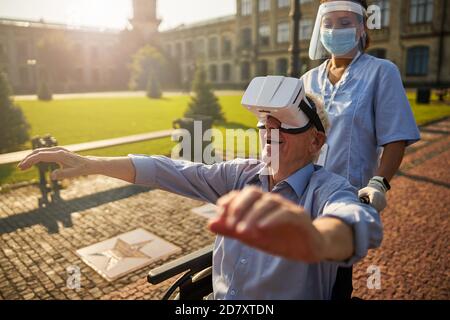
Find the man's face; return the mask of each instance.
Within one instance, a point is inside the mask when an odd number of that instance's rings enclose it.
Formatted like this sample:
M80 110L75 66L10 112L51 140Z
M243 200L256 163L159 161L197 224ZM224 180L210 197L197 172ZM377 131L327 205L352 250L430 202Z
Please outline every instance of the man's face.
M274 157L278 157L279 168L290 167L295 164L298 164L310 161L321 147L323 143L318 146L318 142L315 141L315 135L317 132L312 128L301 134L290 134L277 130L278 134L276 134L273 130L281 128L281 122L272 116L269 116L265 124L266 130L262 132L261 136L263 149L263 158L267 157L271 158L271 163L275 162Z

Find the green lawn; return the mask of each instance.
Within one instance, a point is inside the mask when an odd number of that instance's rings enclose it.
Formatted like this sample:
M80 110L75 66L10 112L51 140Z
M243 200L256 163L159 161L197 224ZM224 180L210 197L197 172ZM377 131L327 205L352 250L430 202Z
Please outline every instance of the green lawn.
M154 131L165 130L171 128L173 120L181 117L186 109L189 101L189 96L179 96L155 100L144 98L90 99L70 100L60 100L48 102L34 101L17 101L31 125L31 135L43 135L49 133L56 137L60 145L64 145L118 137ZM169 138L161 139L84 152L82 154L105 156L119 156L131 153L150 154L170 154L172 147L176 144ZM256 122L252 114L240 106L241 96L219 96L228 123L216 126L222 131L228 128L255 126ZM0 184L13 183L30 180L37 179L37 170L33 169L25 172L18 171L14 165L1 165L0 170ZM26 145L27 150L32 145Z
M155 100L145 98L86 99L74 100L61 100L49 102L31 101L17 101L31 125L31 135L41 135L49 133L56 137L61 145L71 144L111 138L153 131L165 130L171 128L173 120L181 117L187 107L189 96L178 96ZM175 143L167 138L153 141L144 142L85 152L84 154L110 156L126 155L130 153L153 154L169 154ZM252 114L240 106L241 96L219 96L226 117L227 123L216 126L223 132L225 128L254 127L255 120ZM434 96L432 105L416 105L413 93L408 93L417 123L421 124L450 115L450 106L438 102ZM33 169L26 172L21 172L15 168L15 165L2 165L0 169L0 184L21 182L37 178L37 170Z

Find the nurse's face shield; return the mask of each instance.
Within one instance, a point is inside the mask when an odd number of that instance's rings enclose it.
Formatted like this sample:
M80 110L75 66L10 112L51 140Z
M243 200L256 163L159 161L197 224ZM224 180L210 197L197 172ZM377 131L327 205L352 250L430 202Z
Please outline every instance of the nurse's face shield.
M292 78L280 76L269 76L265 77L258 77L252 80L244 94L241 103L258 117L258 129L266 129L267 118L270 116L276 119L280 122L279 131L284 133L293 134L299 134L305 132L313 126L325 133L324 128L316 111L314 104L306 98L302 80L296 78Z
M333 55L340 58L352 58L359 52L363 52L366 41L366 35L364 23L364 18L366 15L366 11L363 6L352 1L329 1L320 5L310 43L309 54L311 60L326 59ZM329 47L325 47L324 42Z

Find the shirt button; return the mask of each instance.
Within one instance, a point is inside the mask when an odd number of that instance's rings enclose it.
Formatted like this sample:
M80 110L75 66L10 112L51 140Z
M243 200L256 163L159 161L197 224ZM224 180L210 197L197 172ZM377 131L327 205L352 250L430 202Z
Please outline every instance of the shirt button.
M231 290L230 293L233 297L236 293L235 290Z
M243 258L240 260L241 265L242 264L246 264L247 263L247 259Z

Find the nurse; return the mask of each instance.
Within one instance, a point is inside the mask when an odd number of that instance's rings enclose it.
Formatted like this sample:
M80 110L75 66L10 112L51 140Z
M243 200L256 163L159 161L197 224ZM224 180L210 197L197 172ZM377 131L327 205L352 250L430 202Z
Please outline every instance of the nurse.
M389 182L397 171L403 158L406 147L416 142L421 138L408 101L398 68L389 61L376 58L365 53L369 45L367 30L367 4L365 0L345 1L322 1L319 9L309 48L309 55L312 60L327 59L320 66L307 72L302 78L306 91L322 98L331 124L327 142L322 150L321 163L325 168L344 177L359 190L359 197L367 199L380 213L386 206L386 192L390 189ZM341 269L336 280L337 294L341 297L350 297L352 292L351 279L351 269Z

